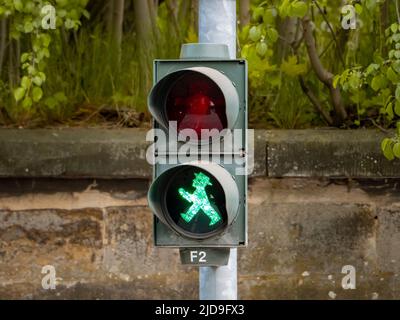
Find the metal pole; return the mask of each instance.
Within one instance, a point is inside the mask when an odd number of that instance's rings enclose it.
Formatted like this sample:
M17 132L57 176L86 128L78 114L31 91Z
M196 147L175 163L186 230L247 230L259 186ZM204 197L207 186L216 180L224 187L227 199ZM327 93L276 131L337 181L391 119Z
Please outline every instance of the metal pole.
M236 0L199 0L199 43L216 43L228 45L231 59L236 59ZM230 250L230 255L228 265L220 267L199 267L199 300L237 300L237 249L235 248Z
M215 43L228 45L231 59L236 59L236 29L237 25L236 18L236 0L199 0L199 43Z

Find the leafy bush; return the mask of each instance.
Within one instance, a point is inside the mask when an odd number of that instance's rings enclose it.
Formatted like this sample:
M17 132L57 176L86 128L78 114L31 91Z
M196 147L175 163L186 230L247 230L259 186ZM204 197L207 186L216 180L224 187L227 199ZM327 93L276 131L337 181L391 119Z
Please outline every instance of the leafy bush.
M61 0L46 1L36 0L6 0L0 7L0 124L15 124L25 126L41 126L55 122L80 123L103 111L112 109L118 112L131 110L138 114L145 112L148 91L152 83L152 60L156 58L176 58L179 54L181 44L186 40L197 41L194 29L194 14L190 12L192 0L177 0L173 7L171 1L160 4L156 12L146 1L131 2L116 0L100 1L76 0L71 1ZM43 23L50 11L42 9L49 4L54 5L56 17L55 29L43 29ZM131 14L142 9L145 5L149 17L143 16L140 23L138 16ZM122 3L119 13L124 18L119 20L117 6Z
M70 1L62 0L56 0L57 7L55 25L56 30L52 32L43 27L43 20L52 9L40 0L5 0L0 6L0 19L2 19L2 41L0 49L0 76L4 74L3 68L7 39L9 48L8 61L8 83L3 81L6 90L11 93L14 99L10 99L10 94L1 94L2 104L9 118L16 121L25 119L37 111L36 107L43 97L43 86L46 81L46 75L45 70L51 54L50 46L53 39L60 36L61 30L77 30L81 24L81 15L89 17L89 13L85 10L88 0L74 0ZM5 36L8 30L8 37Z
M259 113L263 105L262 120L271 119L280 127L292 128L313 124L352 128L374 126L386 132L386 129L395 127L400 115L400 13L398 1L381 0L364 0L343 2L338 0L310 0L306 1L294 0L280 1L253 1L250 25L242 26L240 37L242 48L242 56L249 60L249 75L251 91L251 106L255 106L255 112ZM398 143L400 136L387 140L381 146L390 159L400 153ZM306 105L313 106L313 111Z

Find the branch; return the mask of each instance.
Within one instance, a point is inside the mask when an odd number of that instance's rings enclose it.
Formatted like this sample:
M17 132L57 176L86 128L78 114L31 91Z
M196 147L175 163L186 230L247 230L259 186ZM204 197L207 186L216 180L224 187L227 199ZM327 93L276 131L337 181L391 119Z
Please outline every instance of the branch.
M181 38L181 34L178 21L177 7L177 3L175 2L167 1L166 4L167 9L171 18L175 33L178 38Z
M333 125L333 120L329 113L323 107L321 103L316 96L309 86L306 83L303 76L299 76L299 81L302 89L304 93L309 99L310 101L321 115L322 115L325 120L329 125Z
M345 62L344 62L341 50L341 48L337 40L336 36L332 27L324 12L316 0L313 0L313 2L316 6L318 10L322 16L324 20L327 24L331 34L334 42L336 43L336 47L338 51L338 54L339 58L341 61L343 68L345 68Z
M392 132L388 130L377 124L375 120L371 118L368 118L368 120L370 120L374 126L375 126L384 133L388 134Z
M250 22L250 0L240 0L239 3L239 14L240 28L241 30L244 26L249 24Z
M396 11L397 15L398 22L400 25L400 13L398 0L395 0Z
M307 49L311 65L319 80L329 89L333 105L335 111L342 120L347 119L347 113L344 106L339 88L334 88L333 83L333 79L334 75L330 72L324 68L318 54L312 30L312 26L310 18L307 15L303 20L304 39Z
M113 31L114 39L118 48L118 50L121 50L121 46L123 34L124 11L125 5L125 1L123 0L115 0L114 5L114 15L113 24L114 22Z
M114 18L114 0L108 0L108 2L106 6L105 5L106 11L106 26L109 36L112 36L114 23L113 24Z

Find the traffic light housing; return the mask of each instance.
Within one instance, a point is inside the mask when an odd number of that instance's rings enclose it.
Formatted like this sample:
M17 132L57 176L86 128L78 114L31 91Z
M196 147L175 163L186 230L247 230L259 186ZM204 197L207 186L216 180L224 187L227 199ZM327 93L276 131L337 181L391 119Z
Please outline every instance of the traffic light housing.
M154 158L153 182L149 190L148 197L149 205L155 215L154 224L154 238L156 246L189 248L204 247L238 247L247 245L247 208L246 204L247 192L246 160L247 150L247 64L245 60L230 60L223 45L207 47L206 45L197 44L183 46L183 58L176 60L155 60L154 65L154 85L149 95L148 101L149 109L154 119L153 126L157 131L152 151ZM177 142L174 148L168 143L169 139L173 140L189 129L195 133L195 140ZM187 155L187 148L180 150L183 144L191 144L191 150L197 149L199 153ZM205 52L225 52L211 57L203 54ZM201 136L202 130L210 130L206 138ZM211 143L221 148L209 149ZM159 134L164 134L167 140L160 139ZM203 52L200 56L193 53Z

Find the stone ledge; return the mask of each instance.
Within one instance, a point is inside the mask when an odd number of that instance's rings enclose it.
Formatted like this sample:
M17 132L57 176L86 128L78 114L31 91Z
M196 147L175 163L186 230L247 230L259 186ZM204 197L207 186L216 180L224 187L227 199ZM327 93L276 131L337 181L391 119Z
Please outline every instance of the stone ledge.
M377 130L343 130L327 129L325 130L283 130L267 131L267 176L272 177L338 177L361 178L392 178L400 176L400 160L390 162L384 157L380 148L381 142L385 135Z
M147 145L145 139L146 131L139 129L121 129L115 130L93 129L50 129L20 130L0 129L0 177L43 177L76 178L149 178L151 174L151 168L147 163L145 156Z
M0 178L15 177L99 178L114 179L140 178L148 180L151 176L151 166L147 163L145 155L148 144L145 140L146 131L142 129L117 129L113 130L97 129L67 128L69 129L38 129L32 130L0 129ZM255 135L254 171L252 176L287 177L340 177L363 178L388 178L400 176L400 161L389 162L384 158L380 149L380 143L385 135L375 130L256 130Z

